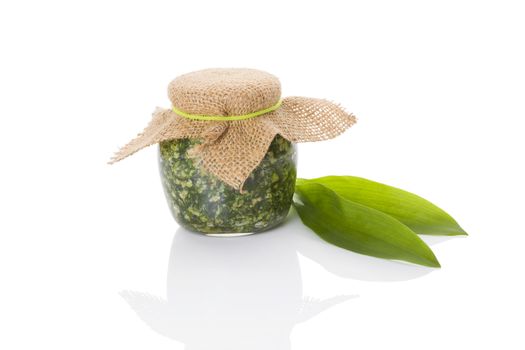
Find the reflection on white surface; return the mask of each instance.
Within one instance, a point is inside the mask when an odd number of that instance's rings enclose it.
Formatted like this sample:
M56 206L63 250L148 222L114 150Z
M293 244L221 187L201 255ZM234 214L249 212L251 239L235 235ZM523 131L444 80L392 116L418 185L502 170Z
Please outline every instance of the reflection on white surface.
M123 291L122 295L140 318L156 332L185 344L187 350L204 349L290 349L290 334L295 324L308 320L321 312L355 296L347 295L338 295L322 300L303 296L301 272L299 265L298 252L316 261L328 270L342 277L384 280L399 280L415 278L431 271L431 269L405 264L390 262L358 255L329 245L319 239L301 224L294 213L285 225L268 232L250 236L230 238L209 237L178 229L172 245L168 270L166 299L134 291Z

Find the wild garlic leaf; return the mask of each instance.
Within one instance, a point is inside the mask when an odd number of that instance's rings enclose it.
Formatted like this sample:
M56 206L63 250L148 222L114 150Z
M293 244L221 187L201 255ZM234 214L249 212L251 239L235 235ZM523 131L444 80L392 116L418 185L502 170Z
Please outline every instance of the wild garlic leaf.
M449 236L458 235L468 235L451 216L437 206L425 199L409 192L390 186L362 178L351 176L327 176L314 179L298 179L296 184L309 183L316 183L321 184L331 189L344 198L371 208L378 210L395 218L419 234L438 235L445 235Z
M296 186L296 196L294 200L294 205L303 223L311 229L323 239L328 242L343 248L362 254L383 258L401 260L432 267L441 267L432 251L412 230L394 218L375 209L367 207L344 198L326 186L312 182L300 181Z

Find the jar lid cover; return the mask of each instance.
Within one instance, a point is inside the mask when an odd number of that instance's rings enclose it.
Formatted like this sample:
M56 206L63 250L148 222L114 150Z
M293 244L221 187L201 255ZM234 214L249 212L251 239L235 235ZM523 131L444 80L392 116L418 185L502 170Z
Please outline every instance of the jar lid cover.
M223 116L242 115L266 109L274 105L280 100L281 88L278 78L273 75L260 70L237 68L219 68L217 69L206 69L182 75L173 80L168 87L168 95L172 105L178 109L190 114Z
M194 157L205 169L232 187L241 190L244 182L264 157L273 138L278 134L292 142L306 142L326 140L336 137L356 122L356 117L335 103L322 99L299 97L288 97L280 100L281 90L279 80L271 74L253 69L204 69L203 70L183 75L170 82L168 89L168 94L174 108L167 109L157 108L153 114L153 118L143 132L118 151L110 161L112 163L119 161L147 146L167 140L186 138L195 138L203 141L191 150ZM195 115L225 117L200 120L190 117ZM256 113L255 117L228 120L228 116L245 116Z

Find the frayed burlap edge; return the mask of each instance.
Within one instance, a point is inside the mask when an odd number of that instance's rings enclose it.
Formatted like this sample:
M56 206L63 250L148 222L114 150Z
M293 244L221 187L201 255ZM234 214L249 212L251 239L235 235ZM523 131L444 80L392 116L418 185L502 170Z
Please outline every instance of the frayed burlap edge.
M280 108L272 112L251 119L235 121L204 121L187 119L178 115L171 110L158 108L154 111L152 119L144 131L117 152L110 161L110 165L117 162L148 146L167 140L186 138L202 139L202 143L192 149L192 154L206 170L237 190L242 190L243 183L264 157L273 138L278 134L292 142L309 142L327 140L337 136L356 123L356 116L345 111L341 106L327 100L302 97L288 97L283 100Z

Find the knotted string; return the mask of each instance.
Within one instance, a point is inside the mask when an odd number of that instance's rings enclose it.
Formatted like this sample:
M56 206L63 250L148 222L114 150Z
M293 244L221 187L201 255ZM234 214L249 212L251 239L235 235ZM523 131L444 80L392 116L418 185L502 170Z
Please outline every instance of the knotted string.
M209 115L201 115L191 114L183 111L175 107L172 108L173 112L180 116L193 120L216 121L240 120L244 120L256 117L273 111L279 108L282 104L282 100L279 100L276 104L270 107L254 112L242 115L233 116Z

